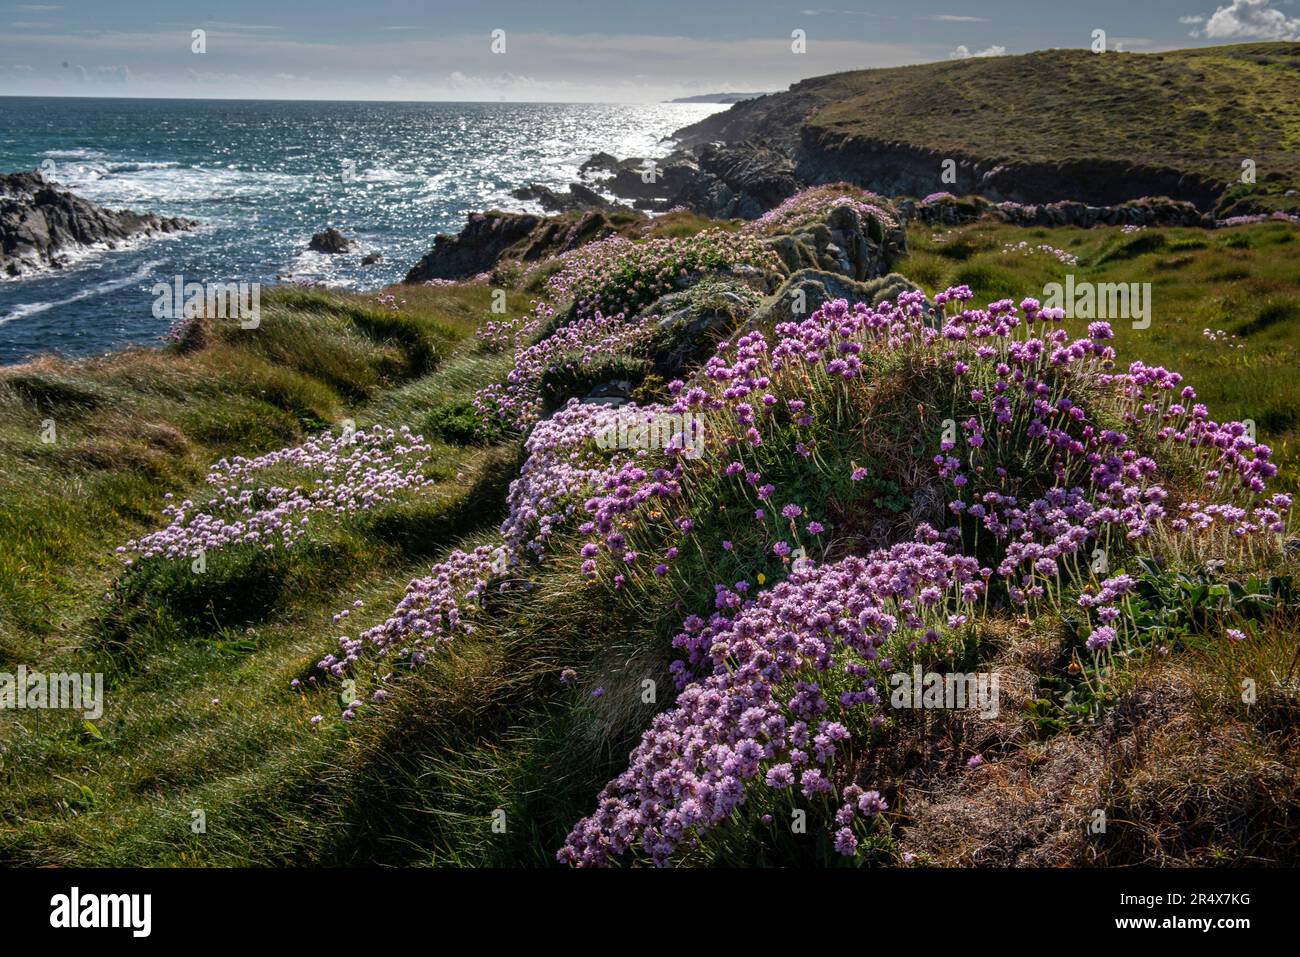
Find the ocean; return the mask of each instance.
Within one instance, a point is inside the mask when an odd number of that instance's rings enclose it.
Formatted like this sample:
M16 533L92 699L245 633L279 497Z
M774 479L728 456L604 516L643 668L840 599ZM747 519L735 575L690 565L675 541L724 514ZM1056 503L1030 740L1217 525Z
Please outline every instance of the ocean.
M578 177L578 166L594 152L654 157L668 153L670 132L726 107L712 104L568 104L152 100L0 97L0 172L46 169L57 184L101 205L201 220L199 230L90 255L64 271L0 282L0 365L47 353L82 356L160 340L169 324L153 317L151 287L157 281L308 282L365 290L396 282L431 246L435 233L459 231L467 213L491 208L540 211L536 205L511 198L511 189L534 182L561 190ZM362 268L359 255L336 257L308 252L309 237L331 225L383 256L381 263Z

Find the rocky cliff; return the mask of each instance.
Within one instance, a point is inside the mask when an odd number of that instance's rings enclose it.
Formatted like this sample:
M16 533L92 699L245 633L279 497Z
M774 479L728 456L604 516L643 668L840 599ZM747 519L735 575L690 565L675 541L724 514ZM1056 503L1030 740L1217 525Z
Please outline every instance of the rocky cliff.
M429 281L466 279L490 270L502 259L533 263L616 233L620 226L644 217L627 209L613 212L590 211L575 215L548 217L523 213L490 212L470 214L465 227L457 235L441 234L435 237L433 248L409 270L403 282L412 283Z

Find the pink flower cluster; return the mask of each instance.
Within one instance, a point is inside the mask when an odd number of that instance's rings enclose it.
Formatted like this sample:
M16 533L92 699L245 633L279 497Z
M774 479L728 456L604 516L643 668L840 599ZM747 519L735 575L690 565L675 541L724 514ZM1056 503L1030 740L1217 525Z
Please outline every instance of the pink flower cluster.
M658 238L636 242L617 236L583 246L562 258L562 268L547 280L546 289L556 301L572 298L579 316L622 313L629 316L661 296L683 285L699 273L738 267L775 268L779 266L776 255L753 236L711 228L686 237Z
M692 384L674 383L674 410L710 413L712 449L756 448L781 421L813 427L808 402L781 397L862 387L862 364L868 352L887 354L915 369L935 363L950 370L952 395L939 403L956 425L955 435L939 440L935 471L955 493L949 508L956 522L942 534L921 525L918 542L866 560L889 570L874 576L853 559L813 571L808 563L793 564L787 582L753 600L741 588L718 584L713 619L689 617L675 644L686 656L673 668L683 689L675 709L656 718L626 772L608 786L595 813L576 827L558 857L579 864L604 864L623 854L641 853L660 865L732 814L759 778L771 789L800 788L806 797L836 792L829 772L837 736L817 749L815 734L828 721L848 737L867 687L847 689L837 712L823 690L848 651L873 660L856 628L870 622L872 635L936 627L916 609L918 600L952 628L964 623L970 604L997 583L1017 602L1059 601L1063 589L1090 581L1091 571L1078 560L1099 542L1119 554L1156 533L1186 531L1209 515L1276 546L1292 502L1283 494L1250 506L1274 472L1268 448L1249 439L1241 423L1214 424L1176 373L1137 362L1115 374L1110 326L1093 322L1078 340L1054 325L1064 317L1031 299L967 310L971 290L958 286L935 297L938 316L918 292L875 308L832 301L802 322L778 325L775 344L760 330L723 345ZM640 506L674 496L689 506L693 469L718 469L724 463L706 456L649 472L626 462L585 506L594 517L581 530L603 540L583 547L589 575L596 575L597 556L608 550L616 569L615 587L643 561L633 541ZM1166 490L1154 481L1160 468L1147 451L1192 460L1215 491L1218 505L1184 509L1192 518L1168 518ZM1083 604L1099 617L1088 644L1099 655L1116 640L1130 579L1120 576L1105 581ZM738 457L722 469L764 502L777 500L778 490ZM889 561L925 553L950 576L938 581L897 574ZM852 806L837 812L836 847L851 855L858 845ZM1102 425L1095 409L1125 421L1132 434ZM691 669L712 663L712 674L691 684ZM959 544L968 557L953 556L937 543ZM694 525L688 516L675 524L687 536ZM992 567L982 567L975 555L990 555ZM757 733L769 722L783 734ZM799 740L781 737L797 727ZM768 519L761 503L754 519ZM814 761L805 744L812 733Z
M612 355L636 355L649 340L655 329L653 318L626 320L622 314L607 316L597 312L589 316L580 316L537 343L520 348L515 354L515 362L504 383L495 383L479 390L474 397L474 407L485 420L495 420L507 428L523 429L535 422L542 412L541 383L547 372L558 369L586 367L594 361Z
M1300 215L1280 210L1276 210L1270 213L1248 214L1229 217L1215 222L1217 227L1229 227L1245 225L1251 225L1266 222L1275 221L1288 223L1294 225L1300 225Z
M898 220L891 203L882 197L847 183L835 183L800 191L744 227L745 232L757 235L770 236L797 231L801 227L825 221L830 212L838 207L849 207L864 219L875 219L888 229L898 228Z
M1008 243L1003 246L1003 253L1022 253L1031 254L1037 252L1045 253L1053 257L1060 263L1071 266L1078 266L1078 257L1065 250L1043 243L1035 245L1023 240L1017 243Z
M886 653L962 625L980 586L976 561L953 555L939 544L914 543L816 568L797 568L785 582L742 604L734 616L716 612L707 623L692 617L677 643L708 659L712 674L682 691L674 708L657 716L630 758L630 767L602 791L596 812L578 823L556 858L581 865L603 865L634 850L660 865L736 812L753 789L797 790L809 799L834 797L835 758L852 738L849 724L872 725L891 663ZM836 843L841 853L852 855L858 846L857 836L884 807L879 795L850 785L841 792Z
M256 545L268 550L290 546L305 533L313 515L343 516L373 508L432 483L425 473L431 446L404 426L397 431L377 426L367 430L325 433L297 447L286 448L252 459L241 457L217 462L205 480L216 488L215 495L199 505L188 499L164 508L167 527L116 549L119 555L133 554L141 559L191 557L235 544ZM283 480L283 484L260 482L266 472Z
M472 619L489 587L506 576L526 559L543 560L547 541L575 514L583 492L600 483L629 453L599 450L591 438L617 424L618 417L630 415L630 408L617 409L573 402L550 418L535 425L525 445L527 457L508 493L509 512L500 529L500 546L481 546L471 552L457 550L432 568L428 576L410 581L405 595L388 619L356 636L339 636L339 653L325 656L317 666L339 677L353 665L369 644L384 658L396 650L400 659L418 665L432 647L473 631ZM653 416L658 407L649 406L637 411ZM630 455L648 455L643 449Z

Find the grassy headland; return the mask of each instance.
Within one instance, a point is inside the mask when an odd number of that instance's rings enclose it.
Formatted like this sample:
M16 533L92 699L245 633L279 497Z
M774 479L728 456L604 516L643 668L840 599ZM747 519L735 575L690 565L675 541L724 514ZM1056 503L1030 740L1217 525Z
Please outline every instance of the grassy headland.
M1061 193L1063 187L1105 192L1108 180L1121 180L1151 195L1187 187L1177 197L1224 210L1245 199L1261 209L1300 208L1300 198L1285 193L1300 187L1300 45L1293 42L1252 43L1152 53L1090 52L1081 36L1080 48L837 73L801 81L787 91L740 104L683 130L688 143L754 140L774 143L793 158L801 173L822 176L827 162L842 167L829 175L886 191L874 178L898 175L897 162L871 159L874 150L911 156L904 165L934 167L932 190L950 188L936 182L941 157L977 164L984 171L1005 165L1023 173L999 178L995 185L1007 195L1019 188L1018 177L1041 181L1059 192L1032 201L1087 197ZM1254 182L1243 183L1243 160L1254 161ZM974 190L979 184L962 182L957 189Z
M540 563L525 561L493 579L469 632L431 648L420 668L363 659L351 672L359 710L314 663L337 648L337 634L384 623L414 581L455 550L497 545L508 487L525 455L520 432L490 426L474 392L503 380L531 339L503 351L475 338L500 287L515 317L547 294L554 263L538 270L500 269L493 281L393 288L394 300L299 290L277 291L255 333L201 322L181 345L86 362L42 361L0 371L0 670L104 670L109 686L102 719L33 711L0 714L0 860L28 865L329 864L546 865L658 714L673 708L673 640L686 616L714 610L715 582L747 582L757 595L790 573L766 532L747 519L756 502L720 471L731 453L712 443L682 495L700 529L693 540L658 511L626 530L647 552L681 548L667 572L589 577L574 528L560 527ZM1287 558L1212 546L1213 569L1187 549L1117 550L1116 566L1140 580L1126 653L1089 664L1088 623L1065 602L1030 615L998 598L970 626L944 634L924 663L1007 674L1002 718L990 724L953 714L904 713L836 764L840 776L882 791L890 808L869 821L856 860L884 864L1294 862L1300 753L1295 738L1295 627L1300 617ZM929 294L967 283L977 303L1036 295L1067 270L1055 253L1005 248L1023 240L1073 254L1078 281L1153 282L1153 323L1143 331L1114 322L1120 369L1134 358L1183 372L1218 419L1253 418L1281 470L1270 490L1300 489L1296 229L1280 222L1220 230L1020 229L982 222L949 229L914 225L898 270ZM903 351L864 354L863 390L841 394L829 380L775 398L810 402L820 424L813 456L790 427L772 431L747 463L797 504L830 528L815 557L828 563L865 553L943 512L929 464L951 389L940 361ZM187 559L143 559L126 571L114 548L158 528L166 494L199 500L211 463L295 445L346 420L421 433L430 443L422 488L370 508L316 518L290 549L236 546L211 552L200 575ZM787 833L788 807L760 786L749 806L681 854L683 863L812 864L846 860L829 843L829 809L814 802L806 839ZM632 257L615 270L620 291L643 300L660 275ZM568 352L546 358L551 383L599 357ZM695 235L704 224L681 216L662 226L663 235ZM1193 494L1174 456L1168 483L1178 498ZM1106 834L1087 836L1095 808L1112 821ZM1259 698L1241 701L1242 676L1257 680ZM1063 587L1068 598L1096 584L1088 577ZM646 377L645 398L663 398L663 384ZM573 512L598 490L574 487ZM1087 320L1066 320L1071 336L1087 335ZM563 324L554 317L531 332L541 338ZM1226 627L1248 631L1245 641L1225 640ZM720 412L708 435L729 435ZM571 303L553 296L561 320Z
M878 140L897 140L963 155L1011 157L1049 162L1060 157L1120 157L1139 165L1168 166L1225 182L1239 181L1242 157L1255 159L1261 179L1300 183L1300 43L1234 45L1150 54L1057 50L856 72L837 76L835 98L811 118L810 126ZM1240 156L1225 153L1229 142Z

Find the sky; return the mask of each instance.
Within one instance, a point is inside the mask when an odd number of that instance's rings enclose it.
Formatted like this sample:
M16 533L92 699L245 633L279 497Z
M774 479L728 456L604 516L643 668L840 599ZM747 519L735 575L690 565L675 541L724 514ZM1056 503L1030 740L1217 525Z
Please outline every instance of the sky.
M1105 30L1109 47L1141 52L1254 40L1300 39L1300 0L1039 0L947 0L881 0L869 3L809 0L457 0L66 0L50 3L0 2L0 95L132 96L383 100L648 101L723 91L776 91L802 78L844 70L1092 45L1093 30ZM803 50L796 52L795 31L802 31Z

